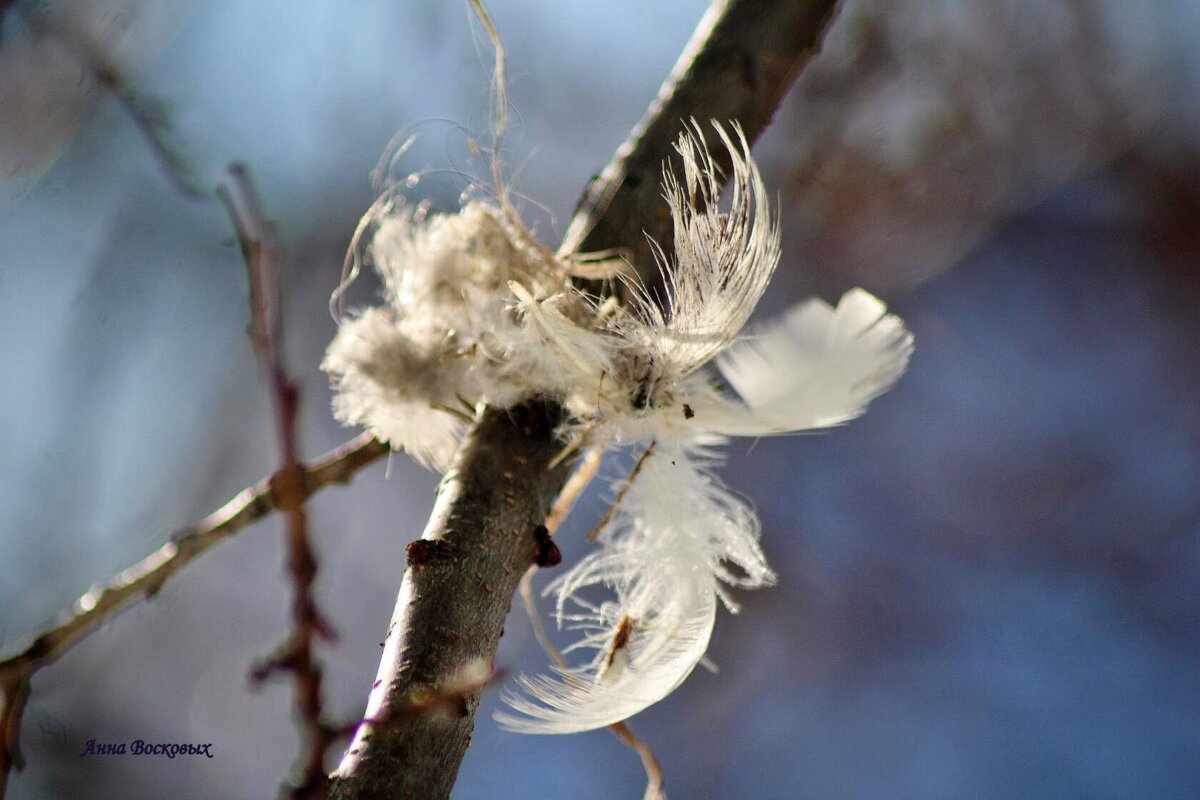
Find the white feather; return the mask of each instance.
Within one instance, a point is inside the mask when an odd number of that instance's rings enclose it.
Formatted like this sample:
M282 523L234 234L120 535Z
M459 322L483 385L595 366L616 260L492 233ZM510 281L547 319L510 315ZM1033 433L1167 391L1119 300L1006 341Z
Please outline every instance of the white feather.
M626 582L615 587L618 599L599 605L581 604L582 612L569 620L584 634L574 650L591 650L595 654L586 665L535 677L522 676L518 681L519 692L505 691L503 698L517 714L498 712L495 719L507 729L527 733L571 733L603 727L627 718L667 696L690 674L706 650L715 618L716 602L710 573L694 569L692 560L678 556L667 560L640 561L640 572L622 572ZM625 619L631 628L627 641L614 653L613 635Z
M779 259L779 230L768 210L765 187L741 130L713 124L732 162L725 213L718 204L722 179L697 123L675 145L683 164L682 180L665 171L663 188L675 229L671 265L652 241L665 281L669 312L635 289L630 307L598 308L565 282L568 265L548 254L517 221L481 203L419 222L405 209L381 219L370 248L392 309L372 309L343 324L321 364L335 381L334 414L344 422L361 425L428 465L445 469L467 426L460 418L437 407L484 402L504 407L538 394L559 400L569 415L559 435L600 447L654 446L595 550L551 584L559 625L579 633L565 652L582 656L572 667L518 680L518 691L504 694L514 712L496 715L504 726L527 733L570 733L623 721L672 692L704 658L719 602L737 612L726 587L757 588L775 581L759 544L759 523L751 508L714 477L714 446L730 435L766 435L839 424L855 417L905 371L913 338L881 302L860 289L846 293L835 310L820 300L808 301L751 337L734 342L765 289ZM698 368L714 359L738 398L727 396Z
M779 228L770 213L762 177L750 155L749 145L740 127L734 126L737 145L720 123L712 123L731 160L727 213L719 208L722 179L698 124L693 121L693 130L683 132L675 146L684 166L682 183L670 170L664 169L663 188L673 222L674 257L668 266L657 243L652 242L667 286L668 315L644 294L635 298L636 309L649 327L640 337L655 356L656 367L670 379L681 378L709 360L734 340L763 294L780 258Z
M750 588L765 585L775 580L758 543L758 523L751 510L703 469L697 452L681 449L657 451L646 461L614 524L602 534L601 546L546 589L557 595L556 613L560 626L581 630L582 638L564 652L592 652L589 662L551 675L517 680L521 693L507 693L504 700L522 716L501 713L497 717L505 727L527 733L568 733L600 727L625 719L668 695L693 671L707 649L719 596L735 611L719 582ZM615 600L595 605L585 596L600 585L615 593ZM626 646L614 651L614 637L625 619L633 625Z
M744 401L698 402L696 422L709 430L726 435L759 436L826 427L843 423L861 415L869 402L891 387L904 371L912 352L912 337L898 317L886 313L886 305L862 289L847 291L835 309L815 298L796 306L781 319L735 344L718 358L719 369Z

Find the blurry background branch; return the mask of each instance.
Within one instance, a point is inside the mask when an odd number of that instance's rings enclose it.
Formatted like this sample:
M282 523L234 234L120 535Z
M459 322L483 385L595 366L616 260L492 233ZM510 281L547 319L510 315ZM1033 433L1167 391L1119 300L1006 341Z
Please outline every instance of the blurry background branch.
M174 138L166 105L156 97L137 92L123 72L105 51L105 46L83 25L79 25L79 16L63 16L45 4L28 0L5 0L0 6L0 36L4 35L2 24L12 25L14 16L19 18L45 47L51 48L56 45L76 59L86 80L110 95L141 135L168 178L179 192L191 199L206 199L211 195L197 185L192 168Z
M318 640L333 641L337 636L317 604L314 591L319 566L313 550L304 503L307 496L297 428L300 392L285 366L283 351L283 316L278 243L244 166L234 163L217 192L235 230L247 272L250 306L248 333L258 357L274 417L280 462L273 486L280 510L285 517L287 569L292 585L291 632L273 655L253 669L252 678L258 684L276 672L291 673L295 687L295 700L302 750L297 779L288 789L293 800L315 800L323 795L328 781L324 764L326 752L337 736L335 728L324 719L323 696L324 672L313 651Z
M129 567L106 584L92 588L53 626L0 661L0 688L4 689L0 749L0 797L11 769L22 765L19 739L21 714L28 699L30 679L37 671L57 660L75 643L121 611L138 602L155 596L169 578L218 543L272 512L285 508L279 489L280 472L239 493L222 508L192 526L171 534L169 542L140 562ZM348 483L354 474L389 451L387 447L365 434L303 467L299 494L301 502L326 485ZM294 492L288 502L295 502Z

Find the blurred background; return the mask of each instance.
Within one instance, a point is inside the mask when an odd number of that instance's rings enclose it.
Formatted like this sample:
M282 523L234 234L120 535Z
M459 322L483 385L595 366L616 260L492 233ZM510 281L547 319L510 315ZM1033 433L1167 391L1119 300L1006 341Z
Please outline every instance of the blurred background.
M721 673L698 670L676 694L632 721L663 762L672 798L885 799L903 798L1200 798L1200 3L1193 0L850 0L756 152L782 210L786 255L760 314L764 317L814 292L832 300L855 284L882 295L916 332L910 373L859 421L828 433L735 445L724 477L757 503L778 587L740 596L741 615L721 614L710 653ZM88 76L71 41L88 41L122 70L139 99L156 98L197 184L213 187L231 159L248 163L288 249L288 360L303 386L303 447L311 458L354 435L332 421L319 357L335 329L326 306L356 221L375 196L367 175L397 129L427 120L401 168L427 175L409 195L451 209L463 184L452 171L483 174L459 127L487 141L491 58L463 3L83 0L38 5L68 37L43 36L10 11L0 23L0 644L14 645L80 596L270 471L276 459L268 414L245 332L248 290L230 228L217 206L179 193L123 109ZM289 684L249 691L246 673L288 630L279 520L270 519L238 535L36 677L23 739L30 766L12 782L11 798L257 798L273 796L297 753ZM492 0L489 5L509 51L513 129L504 146L512 179L540 236L555 244L583 187L639 119L704 10L705 0L614 2ZM320 595L342 639L326 652L328 709L349 719L361 713L404 566L404 546L422 531L437 478L397 455L309 504L321 558ZM608 732L540 739L501 732L490 719L497 692L486 697L455 798L640 798L640 763ZM214 760L78 756L88 740L213 742ZM497 664L512 673L541 671L546 664L519 609L510 617ZM567 558L578 558L603 499L589 494L560 537ZM351 304L373 301L372 277L357 282Z

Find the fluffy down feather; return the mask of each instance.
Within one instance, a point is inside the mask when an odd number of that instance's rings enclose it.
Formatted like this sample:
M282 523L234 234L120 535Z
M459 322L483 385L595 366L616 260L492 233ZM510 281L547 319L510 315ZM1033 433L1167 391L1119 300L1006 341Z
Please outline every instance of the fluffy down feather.
M601 727L625 719L663 698L683 682L703 657L712 631L718 596L736 611L720 587L721 581L751 589L774 581L758 543L758 523L751 510L703 470L694 451L657 452L647 460L614 525L603 533L600 547L546 589L556 595L558 624L580 632L581 638L563 652L591 652L585 664L545 676L519 678L520 693L507 692L504 699L520 716L501 712L496 718L507 728L526 733L570 733ZM585 596L597 587L606 587L616 598L596 605Z
M567 652L583 656L575 666L519 681L518 691L505 693L513 712L496 717L508 728L529 733L567 733L601 727L629 717L666 696L690 674L707 649L719 600L736 612L726 587L757 588L775 580L759 546L759 523L751 508L714 477L715 456L706 448L731 435L767 435L839 424L857 416L905 370L913 338L881 302L862 290L850 291L834 308L819 300L807 301L745 340L734 342L770 279L779 258L779 231L768 210L765 189L742 132L714 126L733 163L725 212L718 206L721 176L696 123L678 141L684 177L664 174L664 193L673 219L675 248L666 281L668 313L636 289L629 307L596 307L566 283L567 265L553 258L516 222L497 210L471 203L457 214L419 221L403 210L380 221L371 246L392 309L372 309L343 324L322 365L334 378L336 417L362 426L434 468L446 467L466 427L460 417L439 409L484 401L504 408L537 393L558 399L570 413L560 436L595 447L654 446L595 551L553 583L559 625L579 634ZM727 396L700 367L713 359L738 397Z
M342 324L321 365L330 374L335 390L333 412L340 421L365 427L380 439L405 450L424 466L445 469L466 428L462 420L445 407L469 412L481 399L511 405L538 391L555 371L546 367L520 381L518 371L536 351L509 312L509 282L520 279L542 294L565 285L565 268L494 208L471 202L454 215L437 215L418 221L407 207L392 211L379 220L370 247L374 263L383 280L390 309L369 309ZM498 341L499 361L491 358L484 345Z
M410 208L405 207L380 220L370 248L376 268L384 281L388 302L403 315L436 320L445 329L471 328L500 311L509 280L520 280L538 288L563 282L559 266L545 255L524 232L515 230L497 209L478 202L466 204L457 214L433 215L417 223Z
M567 401L575 395L586 395L614 372L612 339L576 322L575 318L586 317L587 304L581 295L571 292L562 292L538 301L525 286L515 281L508 285L515 299L516 319L505 319L485 336L482 345L486 375L486 400L498 406L512 405L535 393Z
M572 733L611 725L641 711L669 694L687 677L706 651L715 618L716 603L711 574L691 569L691 560L683 556L667 560L641 561L641 573L630 575L626 567L614 567L625 579L613 587L618 599L595 606L580 600L581 613L563 617L582 637L571 650L588 650L594 654L586 665L536 677L521 676L518 680L519 693L506 691L503 698L517 714L497 712L496 721L511 731L544 734Z

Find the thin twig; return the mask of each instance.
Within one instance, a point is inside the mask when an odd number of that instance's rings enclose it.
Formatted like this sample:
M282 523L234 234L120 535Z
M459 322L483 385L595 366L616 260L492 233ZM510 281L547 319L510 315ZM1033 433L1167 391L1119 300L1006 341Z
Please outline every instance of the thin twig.
M198 522L171 534L170 541L149 556L125 569L107 583L89 589L54 626L40 633L26 645L0 661L0 683L5 683L22 674L31 674L55 661L73 645L105 621L135 602L155 596L169 578L217 544L281 507L276 487L280 478L276 473L239 492L222 507ZM367 434L363 434L308 464L304 469L304 492L306 498L329 484L347 484L353 475L389 452L389 447Z
M313 651L317 639L332 640L336 636L318 608L314 592L318 566L309 534L297 433L298 390L283 362L281 295L274 237L245 168L236 163L229 168L229 179L217 191L235 229L247 270L250 293L250 317L249 334L266 378L276 426L281 463L277 488L280 507L286 518L287 567L293 585L291 633L274 654L252 671L252 678L260 683L275 672L289 672L293 676L297 709L302 731L302 752L299 781L289 790L293 800L314 800L324 795L329 781L324 766L325 754L337 737L334 729L323 720L323 670Z
M518 587L518 592L523 602L523 606L530 623L536 640L542 648L560 668L567 669L567 664L564 658L548 636L539 614L533 589L533 578L540 568L536 565L532 565L523 575Z
M24 765L24 759L20 747L20 731L21 721L30 693L29 673L21 673L5 679L0 685L3 689L4 701L0 714L0 797L4 796L7 785L8 776L13 768L20 770Z
M647 778L647 784L642 800L667 800L663 787L664 778L661 766L650 747L634 733L626 722L618 722L609 727L625 744L635 750L641 758Z
M213 547L281 507L279 487L282 479L278 472L237 493L222 507L198 522L171 534L169 542L103 584L94 586L61 615L59 621L0 661L0 687L3 691L3 738L0 742L0 790L10 769L19 767L19 720L33 674L54 662L89 633L108 620L142 600L156 596L168 579ZM347 484L353 475L389 452L389 447L365 433L304 466L302 489L305 498L332 484Z
M629 490L642 469L644 464L653 453L656 442L652 442L643 452L626 478L616 497L605 513L588 534L587 541L593 543L615 515Z
M583 455L578 466L559 493L546 518L545 525L550 536L555 534L579 498L596 474L603 460L604 452L602 448L590 448Z

